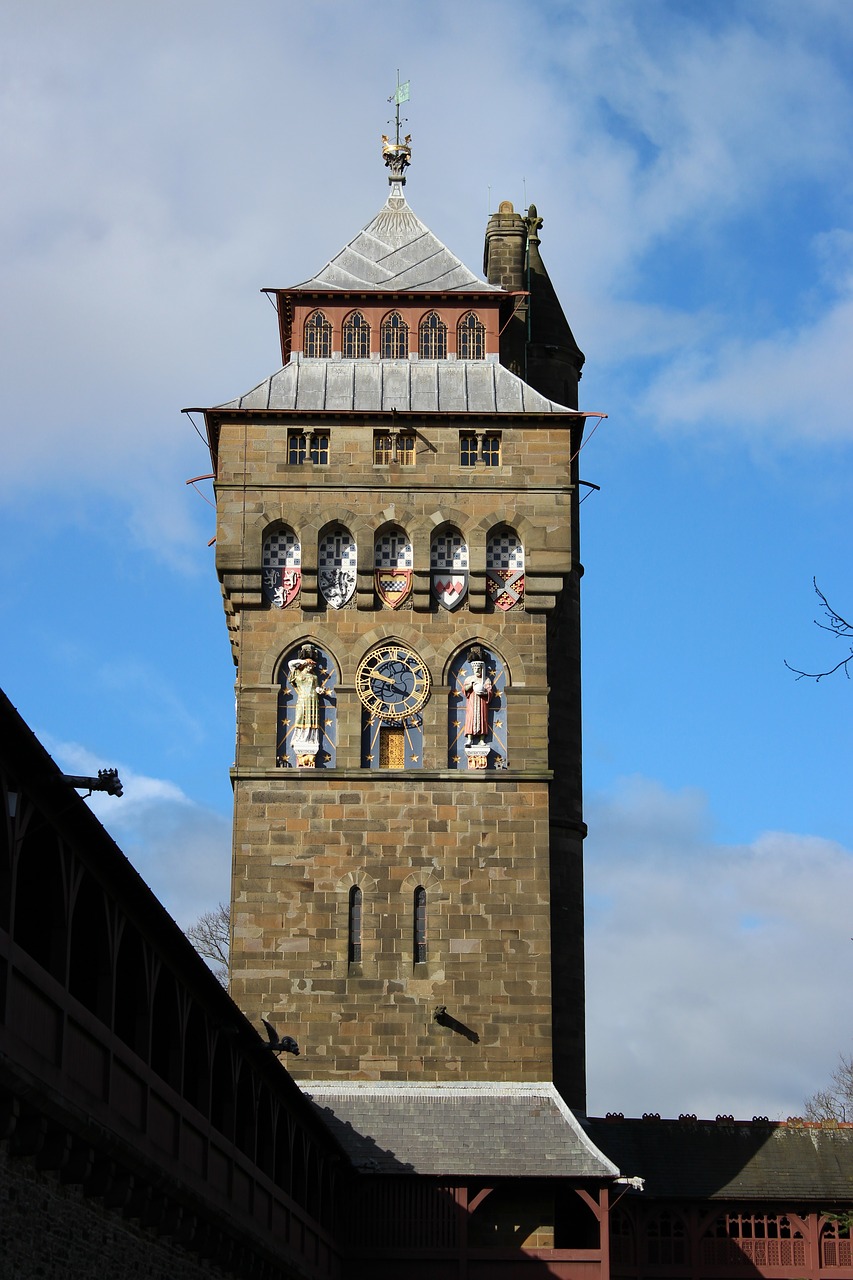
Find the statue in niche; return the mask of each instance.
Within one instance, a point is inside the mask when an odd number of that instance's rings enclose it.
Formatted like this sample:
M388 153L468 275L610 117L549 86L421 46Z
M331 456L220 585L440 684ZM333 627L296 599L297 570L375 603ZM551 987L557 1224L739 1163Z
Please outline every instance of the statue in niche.
M295 688L297 696L292 734L292 745L297 758L297 767L314 768L320 741L320 697L324 691L319 685L317 656L319 651L312 645L306 644L300 648L298 658L288 661L288 682Z
M485 741L490 735L488 706L492 696L493 688L492 681L486 674L485 654L480 646L474 646L468 653L471 674L464 679L462 686L466 700L464 727L466 755L468 759L469 768L486 768L490 749Z

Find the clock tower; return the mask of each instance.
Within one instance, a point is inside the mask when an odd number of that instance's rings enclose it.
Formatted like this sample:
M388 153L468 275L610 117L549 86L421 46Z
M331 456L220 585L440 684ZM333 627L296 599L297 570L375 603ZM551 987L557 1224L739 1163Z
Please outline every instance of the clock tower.
M257 1026L261 1014L298 1041L301 1053L286 1063L297 1080L366 1082L555 1082L569 1105L584 1110L582 849L577 511L577 459L584 423L575 399L582 358L541 261L537 210L520 215L506 202L487 224L485 279L478 278L415 216L404 195L409 144L384 141L390 191L378 215L317 273L296 286L267 289L277 305L283 367L244 396L204 411L216 477L217 564L237 671L237 730L232 899L231 995Z

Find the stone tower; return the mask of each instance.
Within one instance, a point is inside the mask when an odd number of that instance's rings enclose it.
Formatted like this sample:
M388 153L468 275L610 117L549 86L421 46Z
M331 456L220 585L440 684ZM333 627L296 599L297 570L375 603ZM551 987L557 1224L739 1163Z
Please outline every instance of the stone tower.
M277 303L284 366L249 394L205 412L216 478L217 562L237 671L231 993L255 1024L262 1014L302 1047L287 1065L298 1079L390 1082L555 1082L569 1105L584 1109L582 845L576 462L585 419L575 408L582 359L541 261L535 208L522 217L507 203L488 221L484 281L471 272L416 217L403 195L409 146L384 143L391 192L376 217L319 272L299 285L268 290Z

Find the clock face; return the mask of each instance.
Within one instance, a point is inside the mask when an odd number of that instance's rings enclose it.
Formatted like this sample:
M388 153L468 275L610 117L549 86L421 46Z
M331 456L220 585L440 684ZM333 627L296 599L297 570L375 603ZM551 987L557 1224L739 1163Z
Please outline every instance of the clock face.
M406 647L390 644L374 650L363 659L356 673L356 689L363 706L374 716L384 720L401 720L419 711L427 701L430 688L429 672L417 654Z

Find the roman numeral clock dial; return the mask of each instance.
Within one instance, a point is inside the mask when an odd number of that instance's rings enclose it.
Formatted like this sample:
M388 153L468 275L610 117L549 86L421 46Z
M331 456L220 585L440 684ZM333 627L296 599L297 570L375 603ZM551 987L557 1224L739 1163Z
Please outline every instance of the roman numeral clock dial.
M426 704L430 689L430 674L414 650L396 645L387 645L373 651L362 660L356 674L356 688L359 699L370 714L383 721L397 722L415 714Z

